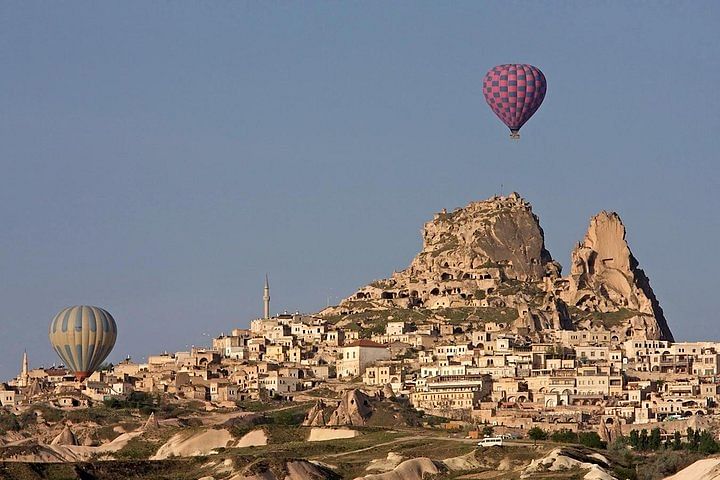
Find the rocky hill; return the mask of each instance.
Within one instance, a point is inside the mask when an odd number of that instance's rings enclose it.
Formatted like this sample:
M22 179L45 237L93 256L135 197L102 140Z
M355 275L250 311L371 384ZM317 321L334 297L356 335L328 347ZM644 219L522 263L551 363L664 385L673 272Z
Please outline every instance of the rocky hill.
M423 227L423 247L407 269L363 287L334 307L320 313L343 322L407 319L433 321L445 319L457 322L495 322L495 328L538 339L549 339L559 331L583 328L610 330L620 341L630 338L672 339L672 335L647 277L632 254L625 239L625 228L617 213L602 212L592 218L586 237L573 251L570 275L562 277L560 264L554 261L544 244L544 233L530 204L515 192L506 197L493 197L450 212L442 211Z

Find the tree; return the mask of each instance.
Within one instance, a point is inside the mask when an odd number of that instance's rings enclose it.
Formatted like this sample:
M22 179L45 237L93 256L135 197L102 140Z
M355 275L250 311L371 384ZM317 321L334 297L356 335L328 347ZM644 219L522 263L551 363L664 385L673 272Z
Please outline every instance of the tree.
M639 450L644 451L648 449L649 444L649 440L648 433L646 429L642 429L639 436Z
M493 426L489 425L485 425L482 429L482 433L483 437L492 437L494 433L494 429Z
M632 447L636 449L640 449L640 445L639 434L637 430L631 430L629 438L629 442Z
M716 453L720 451L720 447L713 437L709 431L705 430L700 435L698 450L700 453L707 454L712 454Z
M686 431L687 435L687 443L685 448L691 451L697 451L700 441L700 430L694 430L689 426Z
M693 448L692 447L694 436L694 431L691 427L687 427L686 432L686 438L687 442L684 448L689 450Z
M679 431L675 431L672 446L673 450L679 450L682 448L682 444L681 435Z
M17 418L13 413L4 411L0 411L0 435L4 435L8 431L17 431L21 430L21 426Z
M546 431L539 427L536 426L531 428L528 432L528 434L529 438L536 442L539 440L545 440L549 437Z
M659 428L656 427L651 430L648 446L650 450L658 450L661 445L661 433Z

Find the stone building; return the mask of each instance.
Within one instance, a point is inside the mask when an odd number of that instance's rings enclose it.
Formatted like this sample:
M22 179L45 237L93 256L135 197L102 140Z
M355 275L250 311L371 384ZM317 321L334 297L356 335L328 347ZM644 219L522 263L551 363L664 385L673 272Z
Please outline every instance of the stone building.
M367 366L363 375L363 383L372 386L380 386L391 385L394 392L398 392L404 388L404 374L402 364L398 362L391 362L380 362L375 365Z
M463 375L461 376L445 376L431 377L416 386L415 390L410 395L411 402L416 409L426 411L470 410L479 406L480 402L491 393L492 381L489 375Z
M362 375L369 364L381 360L386 360L390 358L390 354L386 346L377 343L366 339L361 339L347 345L338 349L336 368L338 379L351 379Z

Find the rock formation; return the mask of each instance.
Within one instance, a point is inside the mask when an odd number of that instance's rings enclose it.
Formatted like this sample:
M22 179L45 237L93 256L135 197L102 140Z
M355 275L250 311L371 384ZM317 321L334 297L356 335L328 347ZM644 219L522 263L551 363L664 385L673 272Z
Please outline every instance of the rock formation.
M390 279L377 281L359 290L336 307L325 310L323 314L345 314L372 309L421 308L432 310L467 307L508 309L503 313L508 319L497 319L502 322L518 318L516 328L530 334L539 330L569 325L569 318L563 316L564 310L555 307L555 297L542 291L543 284L551 283L560 275L561 267L545 248L543 231L529 203L514 193L506 197L494 197L486 201L476 202L450 212L442 211L424 225L422 250L405 270L394 273Z
M51 445L74 445L72 446L78 445L76 437L74 433L70 430L69 426L65 426L61 433L59 434L52 440Z
M598 426L598 433L601 439L609 445L619 438L623 436L622 431L622 426L626 421L626 420L616 415L612 415L608 416L602 416L600 423Z
M406 460L398 465L392 470L388 472L377 474L371 474L356 478L355 480L421 480L429 477L433 478L442 473L438 466L430 458L424 457L420 457Z
M695 462L671 476L665 478L664 480L717 480L720 476L720 458L714 457L699 460Z
M372 413L372 408L370 402L370 397L363 392L357 389L353 389L345 392L336 410L332 412L331 416L327 423L328 426L362 426L366 425L366 421Z
M395 397L395 394L391 385L389 384L385 384L382 390L382 394L384 398L390 399Z
M297 460L283 461L281 466L276 462L264 459L254 463L244 471L236 474L229 478L236 480L341 480L340 476L328 467L323 465L305 460Z
M566 303L585 311L605 313L621 313L623 322L615 328L623 337L673 340L672 334L668 326L661 308L650 286L648 277L638 266L638 262L632 254L625 238L626 230L618 214L603 211L592 218L584 240L573 250L571 271L566 283L567 288L560 294Z
M218 429L206 428L190 435L183 432L173 435L166 443L159 447L155 454L149 460L163 460L172 457L206 456L220 448L225 448L232 444L234 439L228 430L224 429Z
M154 430L159 428L159 424L155 416L153 411L153 413L151 413L148 419L145 423L141 430L145 431Z
M306 415L305 419L302 424L304 426L325 426L326 422L325 423L324 413L325 405L322 400L318 400L314 406L310 409Z
M455 310L454 321L462 314L467 322L495 322L498 330L508 330L518 335L540 340L566 329L607 329L618 342L633 338L672 339L672 335L647 277L630 251L625 238L625 227L616 213L601 212L592 219L586 236L573 252L571 270L567 277L561 277L561 268L545 248L543 231L529 203L514 193L506 197L495 197L448 212L444 210L424 225L422 250L405 270L393 274L390 278L376 281L360 289L335 307L330 307L319 314L341 317L363 312L365 322L394 319L396 310L412 309L433 320L448 318Z
M524 281L538 281L546 275L547 265L553 261L544 244L544 236L537 217L533 213L529 203L514 193L507 197L495 197L487 201L473 203L450 213L444 212L437 214L433 220L425 224L422 251L413 261L408 270L399 275L397 279L417 277L441 281L443 276L458 280L474 278L490 269L502 267L503 277Z
M332 480L342 478L329 468L325 466L303 460L296 460L287 463L287 474L284 480L302 480L323 479Z
M559 472L576 469L589 471L582 477L586 479L605 480L616 480L616 478L609 473L610 462L604 457L598 454L589 455L584 451L580 449L567 447L568 448L556 448L543 458L535 459L526 467L521 472L520 479L530 479L535 478L540 474L545 474L548 472Z

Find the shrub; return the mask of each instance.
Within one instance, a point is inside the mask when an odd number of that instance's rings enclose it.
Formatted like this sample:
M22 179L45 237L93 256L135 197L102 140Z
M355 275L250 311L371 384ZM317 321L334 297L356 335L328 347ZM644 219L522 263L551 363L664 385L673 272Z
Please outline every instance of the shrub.
M697 454L690 454L683 452L668 451L654 456L637 469L637 476L639 480L659 480L671 475L691 464L695 461L702 457Z
M118 437L120 433L115 431L113 425L109 425L98 428L96 431L95 429L95 434L99 440L104 441L111 441Z
M529 429L528 434L529 438L533 440L534 441L541 440L545 440L548 438L548 434L546 431L539 427L536 426Z
M158 446L145 440L135 437L128 441L128 443L121 449L114 454L115 457L119 459L146 459L155 454L158 448Z
M4 412L0 412L0 434L4 434L8 431L20 431L21 427L20 423L17 418L13 413L2 411Z
M585 446L592 448L605 449L607 444L601 440L600 436L595 432L582 432L578 434L578 439L579 443Z
M63 416L63 412L62 411L47 404L34 404L31 408L22 413L18 419L23 426L29 423L36 423L36 412L39 412L46 421L51 422L56 422L62 420Z
M611 469L615 475L615 477L630 480L637 480L637 475L634 468L616 465Z
M629 438L625 436L620 436L607 446L609 452L617 456L624 458L628 463L632 458L632 454L627 448L630 444Z
M563 429L561 430L555 431L550 435L550 439L554 442L563 443L578 443L578 434L568 429Z
M149 414L158 410L159 397L143 392L133 392L125 399L111 398L103 402L106 407L114 409L138 409L145 414Z
M303 406L299 407L294 407L264 414L262 423L275 425L296 426L301 425L304 420L306 414L309 407Z
M201 427L203 424L202 419L194 417L190 417L192 418L186 418L182 420L182 424L187 427Z
M72 410L65 412L65 419L77 423L87 421L89 421L101 424L105 423L110 420L115 416L115 412L111 412L104 408L89 407L84 409Z

